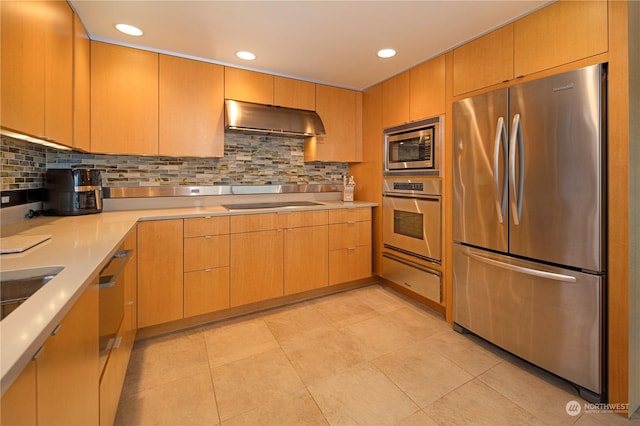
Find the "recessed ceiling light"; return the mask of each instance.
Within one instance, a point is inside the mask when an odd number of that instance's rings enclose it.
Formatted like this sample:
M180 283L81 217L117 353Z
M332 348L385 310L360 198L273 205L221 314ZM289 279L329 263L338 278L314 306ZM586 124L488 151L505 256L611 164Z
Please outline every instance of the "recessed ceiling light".
M138 28L134 26L120 23L115 25L115 28L120 31L126 34L133 36L139 36L143 35L143 32Z
M396 55L396 51L393 49L387 48L389 49L382 49L377 52L377 56L381 58L390 58Z
M237 53L236 51L236 56L241 59L246 60L252 60L256 59L256 55L251 52L247 51L238 51Z

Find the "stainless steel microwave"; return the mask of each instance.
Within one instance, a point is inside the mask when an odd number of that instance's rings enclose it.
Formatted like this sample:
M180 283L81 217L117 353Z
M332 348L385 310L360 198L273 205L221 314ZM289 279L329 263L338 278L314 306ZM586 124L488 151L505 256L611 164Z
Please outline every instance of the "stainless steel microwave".
M384 174L388 176L393 175L439 175L440 125L441 127L440 117L435 118L388 129L384 133Z

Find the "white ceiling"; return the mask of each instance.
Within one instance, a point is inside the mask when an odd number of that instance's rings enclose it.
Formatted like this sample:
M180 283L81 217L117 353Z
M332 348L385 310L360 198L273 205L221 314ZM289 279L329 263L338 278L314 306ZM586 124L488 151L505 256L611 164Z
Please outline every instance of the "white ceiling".
M328 1L199 1L113 0L109 1L71 0L72 5L85 25L92 39L120 44L290 77L358 90L362 90L547 4L549 0L457 1ZM145 32L141 37L126 36L114 29L115 23L125 23L137 26ZM394 58L384 60L376 57L378 49L392 47L399 52ZM249 62L235 58L235 51L248 50L258 55L256 60Z

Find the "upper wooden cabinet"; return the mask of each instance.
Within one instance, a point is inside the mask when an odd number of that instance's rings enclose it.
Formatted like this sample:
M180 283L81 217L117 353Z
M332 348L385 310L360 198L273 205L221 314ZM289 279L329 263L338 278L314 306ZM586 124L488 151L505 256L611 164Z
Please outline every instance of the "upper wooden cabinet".
M90 97L90 74L91 70L90 55L90 41L83 25L78 16L74 14L74 19L73 24L74 32L73 51L74 49L73 62L73 147L85 151L90 151L90 110L91 106Z
M158 54L152 52L99 42L91 41L91 152L122 154L158 154Z
M513 24L509 24L490 33L474 40L454 50L453 55L453 95L458 95L513 79Z
M225 98L242 101L309 110L315 110L315 84L309 82L276 76L268 74L229 67L225 67Z
M439 115L445 113L445 65L444 54L383 82L383 127L390 127Z
M73 13L66 2L58 1L3 1L1 5L2 25L2 114L1 123L3 128L39 138L46 139L69 146L73 144L72 120L73 32Z
M514 22L514 76L519 77L606 52L608 48L608 10L606 1L559 1L536 12Z
M410 72L406 71L387 80L382 83L383 93L382 91L383 101L383 119L382 123L384 128L390 127L408 122L410 119Z
M173 156L222 157L224 153L224 67L218 65L160 54L159 59L159 154Z
M309 110L315 110L316 104L315 83L276 76L274 78L274 97L273 104L279 106Z
M229 67L225 67L225 92L224 97L228 99L265 104L273 104L274 94L274 77L273 75Z
M356 162L362 160L362 94L355 91L322 85L316 85L316 110L323 122L327 136L308 138L305 142L305 161L323 161Z

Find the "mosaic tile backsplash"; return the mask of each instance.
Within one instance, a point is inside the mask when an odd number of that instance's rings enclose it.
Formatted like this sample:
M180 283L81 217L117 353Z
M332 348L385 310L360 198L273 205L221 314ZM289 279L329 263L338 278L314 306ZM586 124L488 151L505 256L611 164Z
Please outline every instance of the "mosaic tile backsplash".
M219 185L313 183L342 183L342 177L348 173L348 163L304 163L304 143L303 139L227 133L225 137L225 154L223 158L205 158L85 154L44 148L38 145L3 136L0 158L1 191L44 187L44 172L49 168L62 168L83 167L101 169L103 185L108 187L139 186Z

